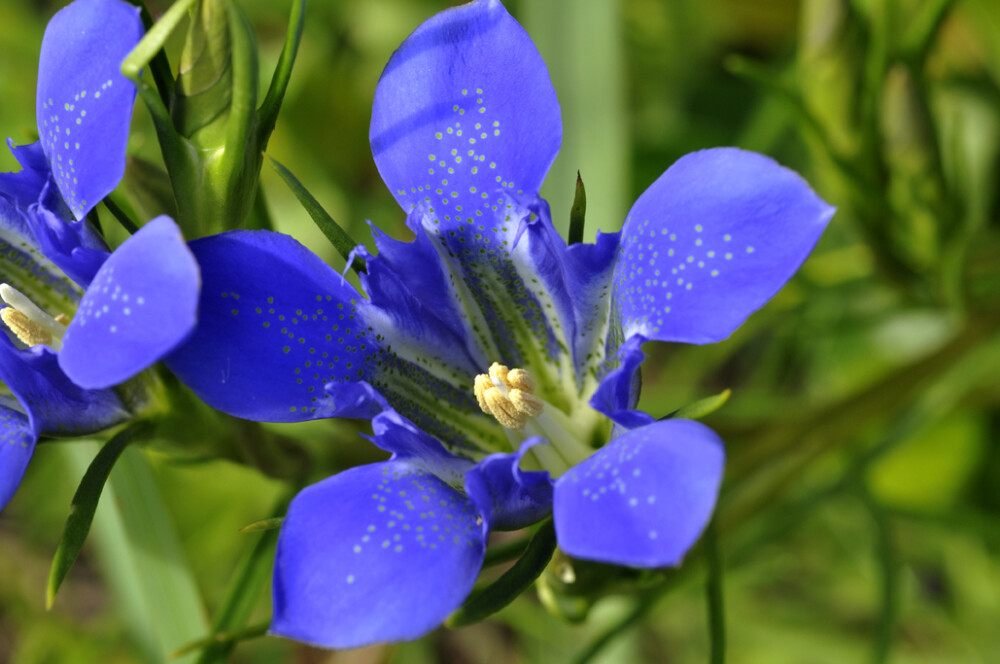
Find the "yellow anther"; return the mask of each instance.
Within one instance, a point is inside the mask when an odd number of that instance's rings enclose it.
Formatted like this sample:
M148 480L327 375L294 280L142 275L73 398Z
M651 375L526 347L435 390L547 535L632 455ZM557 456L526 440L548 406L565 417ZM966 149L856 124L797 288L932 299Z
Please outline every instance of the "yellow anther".
M507 377L507 381L510 386L528 393L533 394L535 388L535 384L533 379L529 373L522 369L516 368L509 371Z
M492 382L488 376L484 374L480 374L475 377L474 390L479 406L484 413L491 414L491 412L485 399L485 392L489 389L493 388Z
M535 383L527 371L520 369L509 370L506 366L495 362L491 366L488 374L478 374L473 385L478 403L483 412L492 415L505 427L511 429L522 429L529 418L539 416L544 411L544 402L533 394Z
M490 389L485 394L485 399L491 414L505 427L511 429L522 429L526 423L526 417L520 414L512 402L497 389Z
M22 313L12 307L5 307L0 312L0 318L21 342L29 346L43 345L52 345L53 336L43 327L39 325Z
M508 394L508 398L515 407L519 413L532 417L536 417L542 413L544 409L543 401L538 397L531 393L517 388L512 388Z
M507 366L494 362L489 369L489 378L494 381L498 381L505 385L507 384L509 371Z

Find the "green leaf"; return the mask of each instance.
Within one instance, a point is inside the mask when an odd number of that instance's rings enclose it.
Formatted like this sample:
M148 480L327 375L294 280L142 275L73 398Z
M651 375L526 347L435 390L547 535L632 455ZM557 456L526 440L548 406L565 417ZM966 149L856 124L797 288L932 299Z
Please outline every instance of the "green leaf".
M450 627L459 627L481 621L508 605L525 591L542 573L555 551L556 541L553 521L547 520L539 529L532 538L523 556L506 572L496 581L478 592L474 592L461 608L456 611L447 619L445 624Z
M195 644L181 648L176 655L204 648L197 664L209 664L226 661L237 641L266 634L268 624L244 628L263 589L267 584L270 578L278 532L272 528L263 533L238 568L231 581L227 595L213 622L211 634L205 639ZM282 495L272 513L284 514L287 509L289 498ZM268 521L280 521L279 516Z
M283 521L284 517L273 517L254 522L240 528L240 533L249 533L279 529Z
M301 38L305 15L305 0L293 0L286 37L281 53L264 100L257 112L257 140L261 150L266 149L269 138L274 128L289 81Z
M728 400L731 395L731 389L727 389L716 395L699 400L685 406L660 419L671 419L675 418L690 419L700 419L714 412L723 406Z
M123 451L104 491L105 499L98 505L89 542L105 583L131 636L142 651L141 661L153 664L168 664L168 653L206 633L208 625L194 579L188 567L176 532L158 491L156 479L144 454L137 447ZM95 454L94 444L74 442L63 446L67 458L76 473L82 474ZM188 657L173 664L193 664L193 658Z
M268 156L269 161L274 169L293 193L322 232L345 260L349 260L351 251L358 245L336 221L332 218L312 195L289 170L276 160ZM364 260L354 257L352 267L357 273L365 272Z
M568 235L568 244L570 245L582 242L584 238L585 220L587 202L585 189L583 181L578 170L577 175L574 201L570 213L570 219Z
M140 438L147 438L153 429L148 422L138 422L127 427L112 438L98 453L84 475L71 502L70 513L51 566L46 595L46 607L51 608L59 588L65 579L82 548L89 533L97 506L112 469L123 451L129 444Z

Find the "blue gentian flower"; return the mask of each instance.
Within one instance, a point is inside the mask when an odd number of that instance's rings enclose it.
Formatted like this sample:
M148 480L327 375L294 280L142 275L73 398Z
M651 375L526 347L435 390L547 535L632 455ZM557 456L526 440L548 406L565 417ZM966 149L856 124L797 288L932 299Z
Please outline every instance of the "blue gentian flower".
M721 440L707 427L691 420L656 420L636 410L641 343L651 340L696 343L721 341L783 286L812 249L833 212L799 176L761 155L734 149L704 150L679 159L634 203L621 232L568 247L552 226L547 204L536 194L562 140L559 107L544 64L526 33L497 0L479 0L432 17L404 42L388 63L376 90L371 127L372 152L382 177L408 216L413 242L398 242L373 229L377 256L358 249L367 261L362 293L292 238L270 231L232 232L190 243L204 276L198 325L190 340L168 359L168 365L210 405L243 418L283 422L332 417L373 418L374 442L393 455L388 461L347 470L301 492L291 505L281 531L275 567L273 633L337 649L419 637L437 625L467 597L480 568L489 531L524 526L552 513L560 549L575 557L629 566L654 567L677 565L701 533L713 510L725 463Z
M197 266L174 223L166 217L150 222L112 254L84 216L116 186L124 173L126 144L136 88L119 74L120 63L144 34L138 8L119 0L77 0L52 17L41 46L37 95L38 143L12 148L23 170L0 175L0 248L5 256L0 268L0 312L7 334L0 333L0 377L9 394L0 398L0 510L8 502L21 480L40 435L83 435L120 423L142 404L142 393L107 389L132 377L174 347L194 326L198 286Z

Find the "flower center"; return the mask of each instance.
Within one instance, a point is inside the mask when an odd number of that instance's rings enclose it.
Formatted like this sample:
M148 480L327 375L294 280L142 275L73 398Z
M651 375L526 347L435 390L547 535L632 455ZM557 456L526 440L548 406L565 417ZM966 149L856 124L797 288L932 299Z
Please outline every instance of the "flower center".
M533 437L543 437L548 445L533 446L531 453L541 466L555 477L589 457L595 451L587 444L593 437L589 424L582 424L570 419L567 415L535 394L535 382L529 372L519 368L511 369L494 361L487 374L480 374L475 377L474 389L477 400L483 412L493 416L501 425L516 450L523 440Z
M13 287L5 283L0 285L0 297L8 306L0 310L0 318L21 342L29 346L46 345L58 352L62 345L62 339L69 322L65 315L60 314L54 318L33 303L29 298Z

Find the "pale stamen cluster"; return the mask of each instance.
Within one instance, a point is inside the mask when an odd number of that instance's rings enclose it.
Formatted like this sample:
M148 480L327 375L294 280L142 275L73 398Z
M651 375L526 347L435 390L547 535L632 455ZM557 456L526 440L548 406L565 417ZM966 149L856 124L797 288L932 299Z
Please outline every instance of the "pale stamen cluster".
M505 428L517 430L523 429L529 418L540 416L544 409L544 402L534 394L535 382L527 371L517 368L509 370L507 366L494 362L489 369L489 374L480 374L476 376L474 386L475 395L482 411L495 417Z
M56 351L60 350L63 335L70 320L61 313L54 318L50 316L19 291L7 284L0 284L0 297L8 306L0 310L0 320L13 332L17 339L28 346L46 345Z

